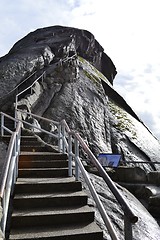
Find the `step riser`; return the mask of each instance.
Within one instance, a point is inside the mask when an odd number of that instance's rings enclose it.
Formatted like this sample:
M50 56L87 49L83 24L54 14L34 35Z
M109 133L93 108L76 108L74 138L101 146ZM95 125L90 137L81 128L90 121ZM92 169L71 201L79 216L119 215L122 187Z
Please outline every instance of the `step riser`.
M103 234L102 232L98 232L96 233L86 233L76 234L70 233L70 235L64 236L55 236L49 237L51 236L45 237L36 236L32 235L34 236L31 238L26 238L26 240L31 240L35 239L42 240L48 239L57 240L102 240L103 238ZM15 240L16 239L15 237L11 235L10 238L11 240ZM23 237L21 238L18 237L18 240L20 240L24 239Z
M43 146L43 144L37 141L23 141L25 140L21 141L21 147L25 147L26 145L26 147L31 146L35 146L40 147L38 146Z
M56 207L60 207L65 206L63 207L78 206L83 206L87 204L87 196L75 196L70 197L65 196L65 197L61 198L63 197L49 198L50 197L43 199L45 198L41 198L35 199L37 198L27 199L14 199L13 204L14 209L27 209L42 208Z
M38 139L34 138L29 138L25 139L27 138L23 139L23 137L21 137L21 144L23 145L27 144L26 145L30 144L29 145L35 144L38 145L43 144L40 142L36 140Z
M76 191L80 191L82 190L82 186L80 182L74 182L72 183L58 183L38 184L30 184L16 185L15 190L15 194L30 193L46 193L57 192L55 193L62 192Z
M64 177L68 177L68 169L62 169L46 170L47 169L40 170L34 169L36 170L27 169L29 170L23 170L19 169L18 176L20 178L49 178Z
M14 228L26 227L43 226L53 226L61 224L68 224L77 223L92 222L94 219L94 212L81 212L79 213L65 214L46 215L48 216L44 215L36 216L12 217L12 221L11 226Z
M53 150L45 147L39 147L41 146L37 147L32 146L34 147L30 146L21 146L20 150L22 151L37 152L53 152Z
M37 154L29 155L20 155L19 160L22 161L20 160L24 161L27 161L32 160L30 161L35 160L67 160L67 155L65 154L54 154L46 155L42 153L41 155L35 155Z
M49 168L47 167L56 168L63 168L68 167L68 162L66 160L62 161L64 160L60 160L56 161L57 160L51 161L52 160L48 161L40 161L36 160L38 161L20 161L19 164L19 168L46 168L44 167Z

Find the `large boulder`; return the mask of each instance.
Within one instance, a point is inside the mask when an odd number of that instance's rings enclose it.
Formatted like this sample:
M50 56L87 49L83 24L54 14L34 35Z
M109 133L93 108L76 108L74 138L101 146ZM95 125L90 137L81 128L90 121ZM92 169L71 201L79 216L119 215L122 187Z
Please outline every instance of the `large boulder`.
M13 106L14 98L17 91L17 85L24 83L24 88L29 85L30 78L27 78L27 82L23 79L36 71L33 80L45 71L45 78L33 86L32 90L32 94L28 94L19 100L18 107L52 119L59 121L65 118L69 124L70 127L79 131L95 155L101 152L118 153L122 154L122 164L126 165L128 161L133 162L129 165L135 165L142 168L146 171L155 170L159 169L159 165L152 164L152 162L160 161L160 146L159 142L142 122L136 114L120 95L114 89L112 85L116 70L112 60L105 54L103 49L91 33L87 31L73 28L57 26L42 28L30 33L14 45L7 55L0 59L0 84L1 110L6 111ZM135 162L143 162L149 162L144 164Z

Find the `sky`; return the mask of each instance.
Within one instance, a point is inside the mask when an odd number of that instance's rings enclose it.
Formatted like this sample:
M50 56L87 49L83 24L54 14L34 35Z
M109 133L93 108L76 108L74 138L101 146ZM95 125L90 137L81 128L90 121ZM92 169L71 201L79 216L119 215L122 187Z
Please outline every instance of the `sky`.
M87 30L91 32L102 46L106 54L111 58L115 65L118 73L114 81L114 88L127 102L156 137L160 139L160 109L159 107L160 99L160 33L159 29L160 17L159 10L160 0L68 0L0 0L0 57L6 54L15 43L30 32L42 27L46 27L56 25L70 26Z

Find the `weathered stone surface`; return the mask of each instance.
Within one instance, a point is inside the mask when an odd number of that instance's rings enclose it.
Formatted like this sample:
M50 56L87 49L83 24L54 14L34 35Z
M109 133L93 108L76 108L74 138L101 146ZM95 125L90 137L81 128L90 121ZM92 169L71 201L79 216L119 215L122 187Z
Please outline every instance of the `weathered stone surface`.
M120 167L116 169L115 170L115 174L113 176L114 181L118 182L133 183L146 183L147 181L147 176L144 170L138 167L133 167L135 168L131 167L123 166L124 167Z
M0 203L0 223L1 221L3 216L3 212L1 204L1 200ZM0 240L3 240L4 238L4 236L2 232L2 229L0 227Z
M149 183L160 185L160 172L158 171L152 171L148 173L147 176Z
M5 111L14 99L11 96L6 94L12 91L15 95L14 89L24 78L37 69L37 76L46 70L45 79L33 87L33 95L29 94L24 98L19 100L18 107L58 121L65 118L69 124L71 128L79 130L86 141L95 154L102 152L110 152L123 154L123 165L128 161L137 162L141 160L152 164L129 164L143 168L146 172L153 170L159 169L159 165L153 165L151 161L160 161L160 144L147 128L143 124L135 113L120 95L116 92L112 86L111 75L115 76L116 72L115 68L111 60L103 53L103 49L95 39L93 35L86 31L72 28L56 26L48 28L39 29L31 33L15 44L8 54L4 57L0 59L0 74L2 77L0 83L0 94L2 101L1 109ZM107 73L101 70L105 64ZM38 69L41 69L40 73Z
M143 239L150 240L159 240L160 229L159 226L156 221L139 201L129 192L124 188L120 186L117 183L117 186L119 190L123 197L127 202L136 216L138 216L138 222L132 225L133 227L133 240L139 240ZM90 176L91 180L94 185L99 196L103 204L105 209L109 216L113 224L117 234L119 240L123 240L124 238L124 214L122 209L113 195L102 178L97 176L93 174L90 174ZM89 200L89 204L94 207L96 212L95 216L98 223L103 230L104 232L104 239L106 240L110 240L110 237L102 219L91 196L89 191L88 190L87 186L85 186L86 188L87 194L90 196Z
M35 70L40 69L46 66L52 62L56 62L60 59L65 58L74 54L77 54L85 58L105 74L112 83L113 79L116 73L116 70L114 65L110 58L103 52L103 49L100 45L95 39L93 35L87 31L73 28L57 26L52 27L39 29L29 34L21 40L15 44L8 54L0 59L0 95L2 99L10 92L13 90L20 81L31 73Z

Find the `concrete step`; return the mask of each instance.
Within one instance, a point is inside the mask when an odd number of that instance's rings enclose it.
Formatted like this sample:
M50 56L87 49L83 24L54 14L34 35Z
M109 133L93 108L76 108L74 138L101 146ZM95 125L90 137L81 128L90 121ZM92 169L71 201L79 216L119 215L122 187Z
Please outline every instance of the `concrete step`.
M27 143L31 144L34 143L39 144L40 143L35 136L21 136L21 143L24 144L22 143ZM4 140L8 141L9 143L10 139L10 137L11 136L8 135L4 136Z
M39 239L80 240L84 239L91 240L103 240L103 233L100 229L94 222L94 212L87 204L88 198L87 194L82 191L82 183L77 181L72 177L68 177L68 158L67 154L62 154L48 150L46 146L39 144L33 137L29 137L29 132L27 137L22 137L23 139L21 143L21 153L19 159L19 167L18 178L16 183L12 205L11 229L9 239Z
M20 150L23 151L38 152L53 152L53 149L45 146L22 146L21 145Z
M13 200L13 208L18 210L19 209L26 209L43 208L48 207L46 208L53 207L59 207L64 206L62 207L77 206L83 206L87 204L87 198L88 200L87 194L82 191L71 191L69 192L42 193L36 194L37 193L23 194L16 194Z
M64 160L68 159L67 154L56 153L48 152L25 152L21 151L19 159L20 162L22 160L23 161L27 160L25 161L32 160L30 161L35 160Z
M47 208L27 210L15 211L12 214L11 228L31 227L36 226L52 226L64 224L81 223L86 222L90 222L94 221L94 211L88 206L72 206L74 207L52 208Z
M68 168L26 168L22 169L19 169L18 173L18 177L23 178L52 178L63 177L67 177L68 175Z
M43 144L44 145L42 142L37 139L37 137L33 136L21 136L21 146L25 145L26 146L30 145L34 146L36 146L34 145L39 146Z
M38 161L39 160L33 161L21 161L23 160L19 161L19 168L46 168L44 167L49 168L49 167L52 168L61 168L61 167L63 168L68 167L68 161L66 160L50 160L42 161L44 160Z
M21 147L24 146L31 146L29 147L38 146L36 147L40 146L44 146L45 145L41 142L35 141L23 141L25 140L21 141Z
M46 178L38 179L38 181L37 182L37 178L18 178L15 187L15 194L21 194L42 193L40 194L48 193L57 192L55 193L62 192L80 191L82 190L82 186L81 182L77 181L75 181L74 177L68 177L66 178Z
M30 136L32 135L28 136L21 136L21 140L22 144L24 142L38 142L38 140L36 136Z
M102 240L103 238L103 234L99 227L93 222L92 223L88 223L76 224L65 225L50 227L39 227L41 228L35 227L18 229L13 231L11 231L10 239L28 239L26 240L37 239L41 240L44 239L64 240Z

